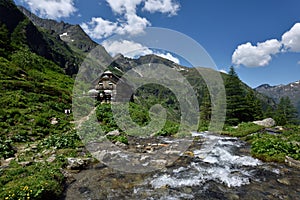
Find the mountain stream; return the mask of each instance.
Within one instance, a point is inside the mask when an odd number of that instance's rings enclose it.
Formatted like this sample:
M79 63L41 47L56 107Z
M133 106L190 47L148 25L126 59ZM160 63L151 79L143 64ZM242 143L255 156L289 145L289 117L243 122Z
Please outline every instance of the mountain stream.
M257 159L251 157L249 153L249 146L244 142L236 138L228 137L207 132L193 133L194 137L201 138L190 147L191 156L181 156L176 162L160 171L153 172L145 174L131 174L117 171L99 163L88 169L81 171L74 175L75 180L66 190L64 199L78 199L93 200L100 199L119 200L123 199L138 200L144 199L149 200L156 200L207 199L211 200L218 199L226 199L230 200L241 199L289 199L293 200L300 199L300 170L295 168L291 168L283 164L269 163L265 163Z

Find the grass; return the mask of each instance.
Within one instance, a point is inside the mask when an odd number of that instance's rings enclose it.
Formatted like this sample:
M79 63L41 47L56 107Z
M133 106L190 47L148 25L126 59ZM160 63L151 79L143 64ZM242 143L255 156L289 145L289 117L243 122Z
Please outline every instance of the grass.
M259 132L263 130L264 129L263 127L250 122L246 122L248 123L242 123L240 124L236 127L229 126L225 126L224 131L223 130L222 134L231 136L236 137L244 137L250 134Z

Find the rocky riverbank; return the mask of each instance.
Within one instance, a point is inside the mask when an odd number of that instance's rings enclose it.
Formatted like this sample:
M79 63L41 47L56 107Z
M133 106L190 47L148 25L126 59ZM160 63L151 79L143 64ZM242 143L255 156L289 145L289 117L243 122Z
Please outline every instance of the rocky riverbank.
M299 169L289 167L283 164L266 163L250 157L250 149L248 145L236 138L221 136L209 133L203 133L199 134L194 134L194 141L190 147L174 162L166 166L160 170L146 173L127 173L110 168L102 163L98 163L76 173L71 173L73 181L68 186L65 192L63 199L171 199L297 199L300 195L300 173ZM129 138L129 145L116 144L125 150L137 153L137 152L147 154L154 152L170 144L166 138Z

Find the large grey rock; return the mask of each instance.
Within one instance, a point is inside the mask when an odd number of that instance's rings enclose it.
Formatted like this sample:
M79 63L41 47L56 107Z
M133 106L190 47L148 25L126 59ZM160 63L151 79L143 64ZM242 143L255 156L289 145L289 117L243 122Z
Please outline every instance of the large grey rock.
M113 131L112 131L106 134L106 136L119 136L120 134L119 130L115 130Z
M275 126L276 123L274 119L270 118L266 118L266 119L259 121L255 121L252 123L262 126L267 127L271 127Z

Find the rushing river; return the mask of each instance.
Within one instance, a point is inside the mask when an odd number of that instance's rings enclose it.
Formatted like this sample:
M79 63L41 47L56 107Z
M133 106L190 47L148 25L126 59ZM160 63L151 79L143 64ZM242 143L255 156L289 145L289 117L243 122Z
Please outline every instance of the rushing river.
M101 164L96 165L90 169L82 171L74 176L76 181L67 188L65 199L88 199L92 200L99 199L145 199L154 200L159 199L163 200L196 199L259 199L289 199L293 200L300 199L300 171L295 168L290 168L282 164L265 163L253 158L249 154L249 148L247 144L235 138L221 136L209 133L193 133L194 137L202 138L189 149L193 152L193 156L183 156L171 166L168 167L161 171L144 174L126 174L109 168Z

